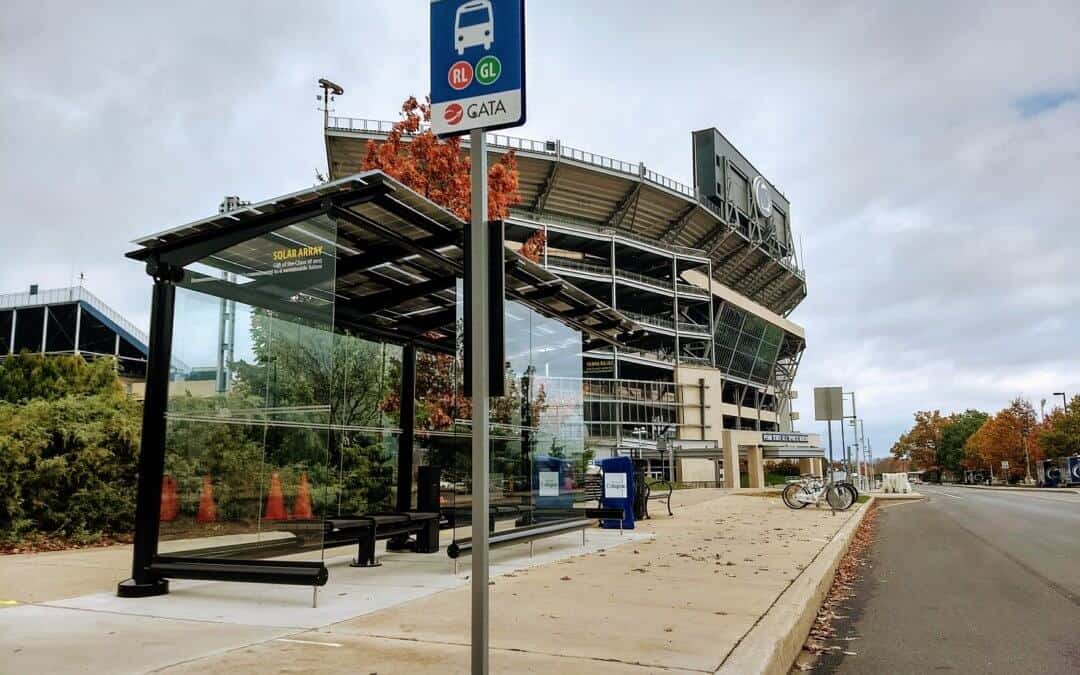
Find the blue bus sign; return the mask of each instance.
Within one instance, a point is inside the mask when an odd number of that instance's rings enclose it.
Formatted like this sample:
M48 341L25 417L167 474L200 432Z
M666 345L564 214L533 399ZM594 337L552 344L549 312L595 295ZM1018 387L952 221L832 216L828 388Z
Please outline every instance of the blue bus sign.
M491 130L523 125L525 121L524 0L432 0L430 13L431 115L432 129L438 136L453 136L480 128Z

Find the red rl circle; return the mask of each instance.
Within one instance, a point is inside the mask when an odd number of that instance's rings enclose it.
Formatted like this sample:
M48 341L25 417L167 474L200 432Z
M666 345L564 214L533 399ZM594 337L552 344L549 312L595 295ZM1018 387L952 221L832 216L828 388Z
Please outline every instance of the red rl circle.
M468 87L471 83L473 79L473 68L471 64L465 61L458 61L451 66L448 72L448 82L450 87L455 90L462 90Z
M461 105L454 103L446 107L443 115L446 122L451 125L455 125L461 122L463 115L463 109Z

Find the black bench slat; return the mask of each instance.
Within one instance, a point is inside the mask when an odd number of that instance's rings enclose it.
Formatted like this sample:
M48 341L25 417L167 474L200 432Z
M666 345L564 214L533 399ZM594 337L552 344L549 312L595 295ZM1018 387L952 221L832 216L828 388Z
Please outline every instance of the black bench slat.
M597 508L585 508L584 510L587 518L603 520L623 520L625 517L625 511L619 508L595 507Z
M490 535L488 539L489 549L503 545L534 540L560 534L571 531L583 529L592 525L592 520L585 518L532 525ZM448 556L453 559L470 552L472 548L472 538L464 538L450 544L447 549Z
M328 572L323 562L291 561L265 561L191 558L174 556L158 556L151 563L150 570L164 578L179 578L183 579L265 583L289 585L303 585L322 586L326 584L328 577Z

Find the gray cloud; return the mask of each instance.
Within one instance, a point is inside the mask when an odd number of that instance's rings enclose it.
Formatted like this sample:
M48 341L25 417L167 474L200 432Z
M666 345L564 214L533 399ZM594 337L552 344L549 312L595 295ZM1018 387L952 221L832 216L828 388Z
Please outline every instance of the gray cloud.
M1080 150L1080 7L1067 1L992 7L982 3L829 3L730 5L703 2L529 2L529 124L515 134L548 139L627 159L690 183L690 130L717 125L791 198L796 231L804 245L811 295L792 317L807 327L809 345L799 382L803 428L817 431L809 408L811 387L839 383L856 390L878 453L885 451L917 407L996 409L1021 392L1037 400L1060 388L1080 392L1080 285L1077 281ZM0 27L0 168L5 264L0 270L0 291L17 291L32 282L59 287L85 271L89 287L134 320L146 323L148 284L137 265L121 258L131 238L211 214L224 193L256 199L306 186L325 162L313 80L325 74L347 87L337 110L346 115L391 118L404 95L427 91L426 0L355 3L189 3L171 9L139 3L8 3Z

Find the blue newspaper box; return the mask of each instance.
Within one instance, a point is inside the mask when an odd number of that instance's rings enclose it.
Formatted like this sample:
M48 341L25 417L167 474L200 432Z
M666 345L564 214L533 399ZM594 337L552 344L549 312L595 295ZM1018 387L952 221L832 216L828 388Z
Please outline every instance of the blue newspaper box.
M533 466L532 485L535 507L541 511L557 511L562 510L569 511L573 509L573 480L571 464L565 459L543 455L538 455L533 457Z
M634 495L634 472L632 460L628 457L613 457L600 460L600 464L603 474L603 485L601 503L602 508L619 508L623 510L624 516L621 526L624 529L634 529L634 523L633 499ZM620 527L618 520L601 520L601 528L616 529Z
M1080 484L1080 456L1072 456L1067 458L1067 475L1064 477L1068 485L1073 485Z
M1044 487L1056 487L1062 482L1062 473L1056 460L1052 459L1045 459L1037 466L1039 477L1039 483Z

